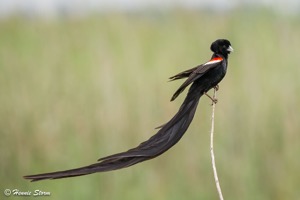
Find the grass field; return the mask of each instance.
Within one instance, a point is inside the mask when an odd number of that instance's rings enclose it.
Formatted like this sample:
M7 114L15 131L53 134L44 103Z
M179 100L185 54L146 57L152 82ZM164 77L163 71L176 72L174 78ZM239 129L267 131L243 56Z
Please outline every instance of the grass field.
M217 38L229 38L235 51L230 57L228 73L220 85L216 115L215 152L219 176L225 199L264 200L300 199L300 125L299 121L300 107L300 66L297 58L300 54L300 17L282 17L267 11L236 11L229 14L213 14L178 10L167 14L155 13L144 15L115 13L82 19L57 20L53 21L25 20L16 18L0 22L0 127L1 193L6 188L27 191L40 190L50 192L53 199L121 199L148 200L217 199L209 153L209 137L211 108L209 98L202 98L193 122L186 134L176 146L158 158L124 170L69 179L31 183L23 179L23 175L67 169L91 164L101 157L122 151L135 146L155 133L154 127L162 124L172 117L182 102L185 92L174 102L168 101L181 82L167 82L168 77L210 59L209 45Z

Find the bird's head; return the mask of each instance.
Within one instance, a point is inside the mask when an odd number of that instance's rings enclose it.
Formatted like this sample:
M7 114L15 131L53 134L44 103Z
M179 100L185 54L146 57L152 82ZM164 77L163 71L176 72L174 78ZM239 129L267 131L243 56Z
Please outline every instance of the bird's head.
M215 53L224 55L225 57L233 51L233 47L232 49L231 44L228 40L224 39L219 39L217 40L211 44L211 45L210 49Z

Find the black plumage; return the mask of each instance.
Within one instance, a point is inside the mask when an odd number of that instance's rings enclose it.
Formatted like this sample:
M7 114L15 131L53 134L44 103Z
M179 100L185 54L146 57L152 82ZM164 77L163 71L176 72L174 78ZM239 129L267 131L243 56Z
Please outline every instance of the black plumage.
M188 85L192 84L183 103L173 118L165 124L159 127L158 132L146 141L135 147L125 152L119 153L105 157L99 159L97 163L82 167L63 171L24 176L24 178L33 181L37 181L47 179L55 179L79 176L100 172L110 171L128 167L147 160L157 157L169 149L179 141L188 128L194 116L200 97L212 88L216 87L218 83L222 80L226 73L228 60L228 54L233 50L229 41L224 39L219 39L211 44L211 49L213 53L211 60L203 64L180 73L170 78L170 80L175 80L185 78L187 79L174 94L171 100L172 102Z

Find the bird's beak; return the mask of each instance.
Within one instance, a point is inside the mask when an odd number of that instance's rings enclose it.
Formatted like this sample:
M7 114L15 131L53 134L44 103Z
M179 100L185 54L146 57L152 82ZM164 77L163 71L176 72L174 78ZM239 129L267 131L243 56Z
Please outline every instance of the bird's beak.
M230 45L227 49L228 52L233 52L234 50Z

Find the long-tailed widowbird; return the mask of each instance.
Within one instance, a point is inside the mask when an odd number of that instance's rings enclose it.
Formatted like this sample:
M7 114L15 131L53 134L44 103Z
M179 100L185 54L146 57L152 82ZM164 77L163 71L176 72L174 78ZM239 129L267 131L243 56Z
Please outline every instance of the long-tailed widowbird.
M192 84L184 101L175 115L165 124L159 127L158 132L147 140L136 147L124 152L119 153L105 157L99 159L97 163L82 167L63 171L24 176L24 178L32 181L36 181L48 179L56 179L79 176L90 174L98 172L103 172L115 170L131 166L144 161L157 157L169 149L179 141L188 128L194 116L200 97L214 87L218 87L218 83L222 80L226 73L228 62L228 56L233 50L229 41L225 39L219 39L212 43L210 48L213 54L209 61L171 77L170 80L175 80L185 78L187 79L172 96L171 101L175 100L178 96L188 85ZM214 102L216 100L210 97Z

